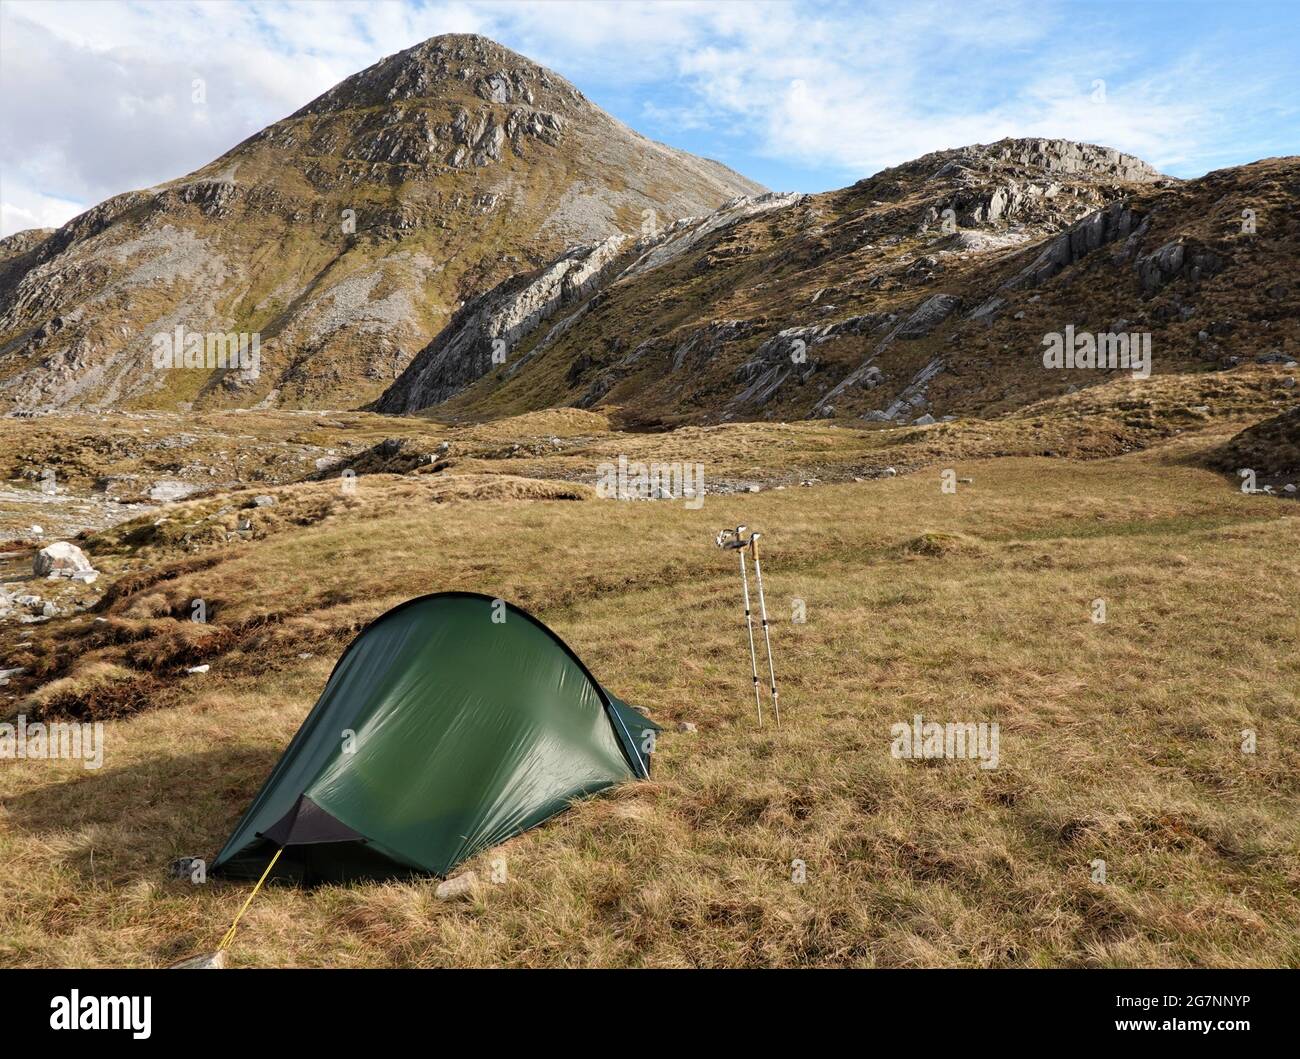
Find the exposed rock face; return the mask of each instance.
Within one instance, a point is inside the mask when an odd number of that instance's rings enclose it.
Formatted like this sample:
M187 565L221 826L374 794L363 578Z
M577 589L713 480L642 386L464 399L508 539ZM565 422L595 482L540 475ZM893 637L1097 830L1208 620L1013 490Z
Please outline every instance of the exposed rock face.
M765 190L720 165L646 140L593 105L565 79L480 36L449 35L432 39L375 63L186 178L109 199L52 233L20 233L0 243L0 409L57 408L296 405L337 407L370 401L400 374L464 301L515 274L536 268L572 247L639 231L647 213L663 224L710 211L736 196ZM182 373L155 368L156 342L180 328L202 336L257 332L262 342L256 372L209 364Z
M383 394L376 407L380 411L396 413L414 411L443 401L496 367L508 363L510 349L542 323L589 292L618 255L628 237L615 236L600 243L571 250L545 268L509 280L465 305L451 322L413 361L401 377Z
M1091 214L1051 241L1028 266L1004 284L1007 289L1038 286L1100 247L1120 239L1127 239L1131 231L1140 226L1131 209L1121 201ZM1138 235L1145 234L1145 229L1141 228Z
M1175 240L1136 260L1135 266L1144 292L1151 295L1180 275L1185 275L1194 283L1214 275L1223 268L1223 259L1213 252L1194 246L1188 246L1181 240Z
M376 403L376 411L411 412L445 401L491 371L494 366L504 366L506 376L513 376L587 313L597 292L615 281L641 275L676 260L706 238L742 220L799 202L801 196L769 194L754 198L736 197L711 214L679 220L662 232L635 242L620 235L594 245L575 247L544 268L510 278L466 305ZM583 398L588 404L599 398L646 351L640 348L621 361ZM520 342L557 314L563 317L522 356L513 352ZM679 369L691 350L688 342L673 358ZM499 357L493 360L494 342Z
M895 332L893 337L905 340L918 339L930 334L934 329L961 306L961 298L955 295L940 293L930 297L908 316Z
M813 410L813 414L822 414L825 408L842 393L852 387L875 388L882 373L874 363L896 338L905 341L919 339L928 335L945 320L960 308L962 300L958 296L940 293L929 297L887 334L869 357L820 400ZM912 393L900 396L899 401L908 401L921 391L921 387L941 369L941 362L936 360L924 370L921 377L909 384ZM890 410L884 418L892 418L898 412Z
M995 157L1052 173L1114 180L1129 183L1153 182L1163 179L1162 175L1145 161L1112 148L1060 139L1030 139L997 142L986 149Z

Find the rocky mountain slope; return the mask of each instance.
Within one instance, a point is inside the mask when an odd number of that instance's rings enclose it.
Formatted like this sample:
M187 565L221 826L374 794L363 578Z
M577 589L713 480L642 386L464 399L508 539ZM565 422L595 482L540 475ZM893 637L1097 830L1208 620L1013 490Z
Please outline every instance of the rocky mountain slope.
M724 167L645 139L600 110L563 78L480 36L439 36L378 62L184 178L110 199L53 232L22 232L0 243L0 406L12 409L288 405L341 408L373 399L446 322L460 302L514 274L542 265L573 245L663 226L682 216L706 213L738 194L762 193L762 188ZM214 368L156 371L154 335L183 333L258 334L257 371Z
M487 417L555 405L602 408L631 428L755 418L848 417L895 423L954 415L999 413L1106 381L1114 371L1044 367L1044 338L1051 334L1127 334L1138 348L1149 334L1153 373L1204 371L1257 362L1276 366L1279 405L1296 400L1283 375L1300 349L1300 290L1292 277L1300 248L1300 159L1270 159L1184 182L1163 177L1143 161L1105 147L1032 138L937 152L829 194L747 198L648 238L590 245L505 282L467 305L379 400L379 411L427 413L448 420Z

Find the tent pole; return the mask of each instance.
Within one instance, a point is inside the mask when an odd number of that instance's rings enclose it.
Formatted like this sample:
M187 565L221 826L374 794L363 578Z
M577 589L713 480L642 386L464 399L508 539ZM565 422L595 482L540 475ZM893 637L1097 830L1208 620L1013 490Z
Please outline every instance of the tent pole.
M754 532L749 540L753 555L762 626L769 666L771 696L777 727L780 727L779 703L770 638L768 617L766 613L764 593L761 576L761 568L758 550L758 541L760 534ZM757 687L757 675L755 681Z

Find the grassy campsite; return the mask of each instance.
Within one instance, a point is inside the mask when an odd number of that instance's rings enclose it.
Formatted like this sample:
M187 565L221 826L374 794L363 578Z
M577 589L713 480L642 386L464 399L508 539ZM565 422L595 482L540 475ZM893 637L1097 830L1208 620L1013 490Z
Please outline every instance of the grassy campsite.
M269 880L251 904L228 951L229 967L1275 966L1300 964L1300 718L1295 588L1300 572L1300 512L1288 498L1244 494L1214 461L1242 424L1233 415L1172 433L1173 408L1201 401L1170 383L1158 415L1136 413L1124 382L1066 399L1065 413L881 430L759 423L623 435L587 412L542 413L476 428L358 414L258 419L248 456L333 445L359 470L346 489L336 471L236 491L210 490L78 537L103 577L98 596L59 620L3 628L3 658L26 671L3 688L6 714L104 724L103 767L72 761L7 761L0 773L0 965L162 967L215 947L250 893L248 880L170 878L175 858L215 856L311 710L344 648L375 618L415 595L458 590L499 597L527 610L563 639L602 685L660 725L649 777L616 784L456 866L477 882L460 900L438 900L436 876L305 887ZM742 523L762 532L764 585L783 716L757 727L735 553L715 547L717 530ZM701 503L602 499L590 486L592 466L614 455L702 461L711 490ZM909 760L891 754L892 727L925 720L996 722L1001 733L995 769L971 760ZM120 460L152 419L107 417L96 425ZM29 446L69 449L75 419L21 425ZM212 458L203 417L192 416L190 458ZM35 545L10 543L8 578ZM77 474L101 473L87 448Z

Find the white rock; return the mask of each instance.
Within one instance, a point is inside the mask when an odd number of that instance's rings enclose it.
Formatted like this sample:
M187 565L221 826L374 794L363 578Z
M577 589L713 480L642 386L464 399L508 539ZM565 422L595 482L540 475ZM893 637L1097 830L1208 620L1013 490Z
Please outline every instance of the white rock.
M438 900L447 901L471 898L477 887L477 877L475 872L471 871L439 883L435 891L435 896Z
M43 535L44 531L42 527L38 525L33 525L29 528L29 532L33 535L38 536Z
M697 726L695 723L682 721L678 725L678 731L685 733L693 733L697 732Z
M198 491L198 487L182 481L174 480L160 480L148 489L148 495L151 500L166 502L178 500Z
M170 969L222 969L226 967L225 952L222 950L193 957L172 965Z
M186 672L190 674L198 674L207 673L210 669L210 664L204 664L188 668L187 668Z
M36 576L45 576L53 572L59 575L67 576L80 571L89 571L94 568L80 548L68 542L59 541L42 548L36 555L33 565L33 571Z

